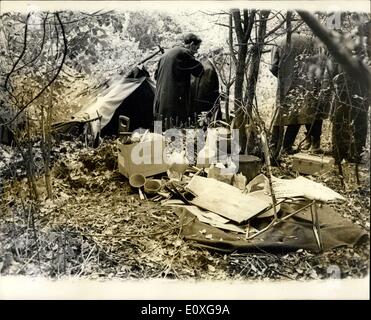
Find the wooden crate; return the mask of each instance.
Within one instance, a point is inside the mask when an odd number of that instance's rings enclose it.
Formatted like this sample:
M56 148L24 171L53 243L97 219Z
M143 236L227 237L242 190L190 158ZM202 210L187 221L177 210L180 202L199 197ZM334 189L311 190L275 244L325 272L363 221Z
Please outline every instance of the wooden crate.
M124 144L118 141L118 166L119 172L128 178L134 174L141 174L146 177L166 172L168 168L168 164L164 160L162 155L165 147L164 141L147 141L145 142L128 144ZM137 161L142 160L144 161Z
M316 175L320 175L331 170L335 162L332 157L312 155L307 154L303 153L299 153L292 156L292 166L293 170L303 174Z

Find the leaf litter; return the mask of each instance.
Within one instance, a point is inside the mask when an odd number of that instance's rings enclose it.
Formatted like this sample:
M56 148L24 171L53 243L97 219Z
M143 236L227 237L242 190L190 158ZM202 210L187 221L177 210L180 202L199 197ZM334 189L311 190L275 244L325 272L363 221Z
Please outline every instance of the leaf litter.
M78 142L68 141L61 144L55 157L53 169L53 199L43 200L38 206L25 197L26 179L7 180L2 187L0 234L0 274L5 275L40 275L56 278L67 276L84 277L92 279L104 279L119 278L128 279L169 278L173 279L236 280L299 280L326 279L331 277L330 270L334 266L340 269L340 278L357 278L367 276L369 268L369 243L353 248L338 248L319 255L302 250L286 254L274 254L266 252L221 254L198 247L191 242L184 241L181 236L181 225L176 215L156 202L149 200L140 200L138 193L129 186L127 179L118 174L114 141L108 140L96 149L85 148ZM338 176L333 172L320 178L325 184L347 197L345 203L336 205L336 209L346 218L358 224L369 232L369 179L364 178L361 187L348 182L345 192L341 189ZM277 174L281 176L292 176L289 163L285 163ZM4 158L11 159L8 150ZM211 238L204 229L205 238ZM31 225L33 215L35 227Z

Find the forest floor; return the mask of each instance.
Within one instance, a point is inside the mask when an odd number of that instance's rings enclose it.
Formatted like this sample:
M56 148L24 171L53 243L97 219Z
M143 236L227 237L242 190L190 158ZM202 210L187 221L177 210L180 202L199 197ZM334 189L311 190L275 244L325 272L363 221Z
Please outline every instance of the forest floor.
M54 166L52 172L53 199L47 199L42 175L37 182L40 199L39 204L28 201L28 188L26 178L11 179L12 175L23 171L15 166L20 161L10 148L1 147L0 168L3 175L0 214L0 275L21 275L60 278L67 276L94 279L149 279L153 278L211 280L294 280L328 279L334 266L341 272L341 278L362 278L369 274L369 242L352 248L342 247L318 254L302 250L285 254L259 253L239 253L223 254L196 247L182 238L179 220L171 208L149 199L141 200L137 192L130 187L128 180L117 171L116 142L108 140L96 149L85 148L82 142L66 141L53 150ZM341 187L339 176L335 170L317 179L345 197L346 201L336 206L337 211L344 217L363 228L369 235L370 225L370 198L369 163L360 166L360 186L355 183L352 168L345 166L345 189ZM281 169L275 169L277 175L290 174L291 161L287 158Z

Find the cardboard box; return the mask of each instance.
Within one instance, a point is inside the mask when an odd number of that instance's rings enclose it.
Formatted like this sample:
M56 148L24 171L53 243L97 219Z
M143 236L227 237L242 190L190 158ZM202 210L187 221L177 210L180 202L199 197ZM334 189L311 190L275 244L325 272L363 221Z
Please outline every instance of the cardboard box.
M148 141L139 143L125 144L118 142L118 166L119 172L128 178L134 174L141 174L146 177L166 172L168 168L168 164L164 161L163 156L166 142L157 140L158 141Z
M311 155L303 153L299 153L292 156L292 161L293 159L292 166L293 170L303 174L320 175L331 170L335 162L333 158L331 157Z

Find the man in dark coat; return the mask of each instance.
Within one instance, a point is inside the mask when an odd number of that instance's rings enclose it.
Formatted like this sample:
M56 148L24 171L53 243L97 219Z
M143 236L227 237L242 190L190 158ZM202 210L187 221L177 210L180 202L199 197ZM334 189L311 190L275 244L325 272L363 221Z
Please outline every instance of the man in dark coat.
M283 151L289 153L293 152L292 147L299 129L302 124L306 125L307 132L306 135L307 140L317 149L319 148L322 124L322 120L327 117L330 104L329 102L319 98L325 69L323 64L326 60L324 56L316 46L313 38L305 35L293 33L291 36L291 43L290 47L287 45L286 38L280 41L277 46L272 50L272 62L271 71L278 79L278 85L276 99L276 109L271 142L271 146L274 150L274 155L277 157L280 151L280 145L279 141L285 125L287 128L283 140Z
M334 70L334 75L333 79L335 87L335 95L334 104L331 116L332 124L332 140L333 154L336 164L340 164L344 159L352 163L360 163L362 159L362 154L366 144L368 128L368 113L370 102L369 88L367 83L361 83L357 81L344 71L344 69L336 62ZM353 54L361 63L363 58L361 55Z
M202 40L194 34L187 34L184 38L184 47L177 46L169 50L160 58L157 69L155 73L156 85L156 91L154 105L155 119L166 121L165 128L173 125L169 122L186 125L192 117L190 103L190 83L191 75L198 77L201 76L204 70L202 64L194 58L194 54L198 51Z
M199 61L203 64L204 72L201 77L191 77L191 111L197 115L199 115L203 112L207 112L210 113L206 116L210 119L215 115L215 119L221 119L221 114L219 96L220 98L219 85L219 81L217 72L215 66L209 57L204 57Z

